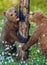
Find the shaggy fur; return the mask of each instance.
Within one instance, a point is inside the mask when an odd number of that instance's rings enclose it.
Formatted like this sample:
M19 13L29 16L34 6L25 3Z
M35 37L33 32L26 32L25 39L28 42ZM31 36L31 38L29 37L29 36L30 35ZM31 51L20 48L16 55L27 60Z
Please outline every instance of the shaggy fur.
M21 59L21 57L19 57L19 55L21 56L21 54L18 53L22 52L22 45L27 42L25 40L23 40L23 38L21 38L21 35L19 36L19 31L20 31L20 28L22 28L22 26L20 26L19 22L20 24L19 17L18 17L18 12L20 12L18 11L17 7L13 7L7 10L6 12L4 12L4 16L5 16L4 25L3 25L3 30L2 30L2 43L3 43L4 51L6 53L4 55L11 55L11 53L16 52L17 54L16 54L17 60L20 60ZM27 58L27 51L26 52L24 52L24 54L22 54L22 57ZM18 44L17 49L15 43L17 41L19 44ZM21 27L19 28L19 27ZM25 42L23 43L23 42ZM27 34L27 33L26 34Z
M17 12L18 14L18 8L17 7L13 7L9 9L5 12L4 13L5 18L4 23L3 29L2 32L2 42L4 46L6 52L8 49L10 51L14 49L15 50L14 42L19 41L17 42L21 42L23 41L19 38L17 32L18 34L19 26L19 20Z
M36 23L36 28L32 35L31 36L29 40L26 44L26 45L23 46L23 50L27 50L28 49L33 45L36 44L34 43L38 41L39 45L40 43L39 47L42 52L45 53L47 52L47 16L41 12L40 11L36 11L32 13L29 18L32 22Z

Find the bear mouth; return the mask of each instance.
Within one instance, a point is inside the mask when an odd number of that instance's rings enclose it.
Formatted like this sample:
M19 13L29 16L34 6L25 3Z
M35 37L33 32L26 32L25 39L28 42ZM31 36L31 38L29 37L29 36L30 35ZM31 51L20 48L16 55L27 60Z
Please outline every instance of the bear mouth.
M16 20L17 21L21 20L17 17Z

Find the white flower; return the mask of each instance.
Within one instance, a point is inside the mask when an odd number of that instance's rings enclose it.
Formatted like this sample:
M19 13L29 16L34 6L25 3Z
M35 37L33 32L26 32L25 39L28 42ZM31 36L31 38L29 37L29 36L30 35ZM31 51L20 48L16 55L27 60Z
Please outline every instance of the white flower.
M4 43L4 41L1 42Z
M9 57L5 58L8 60L12 58L10 55Z
M24 65L29 65L27 63Z
M11 55L11 53L8 53L8 55Z
M39 45L41 44L39 43L38 43Z
M15 53L13 53L12 56L15 56Z
M11 60L9 60L8 63L11 63Z
M15 44L12 45L15 46Z
M36 60L39 61L39 59Z
M3 57L4 56L4 52L2 52Z
M4 49L6 50L5 51L9 50L9 47L8 47Z
M22 60L21 63L23 63Z
M4 63L7 64L7 62Z
M14 61L11 57L11 61L14 62Z
M40 53L40 50L37 50L38 53Z
M4 56L1 56L0 59L1 61L4 60Z
M24 60L23 63L26 63Z
M44 63L47 65L47 62Z
M12 48L11 44L10 47L11 48Z
M22 48L20 47L22 47L21 43L18 47Z
M18 56L18 53L15 55Z

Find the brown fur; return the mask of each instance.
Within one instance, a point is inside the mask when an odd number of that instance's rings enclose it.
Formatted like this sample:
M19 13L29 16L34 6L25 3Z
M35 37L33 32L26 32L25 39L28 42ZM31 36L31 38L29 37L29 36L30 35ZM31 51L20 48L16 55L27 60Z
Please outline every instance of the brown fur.
M29 18L32 22L36 23L36 28L32 35L31 36L29 40L26 44L26 45L23 46L23 50L27 50L28 49L33 45L34 45L37 40L40 44L40 46L39 47L42 52L45 53L47 52L47 16L43 14L43 13L39 11L36 11L32 13Z
M5 41L3 43L5 48L5 45L9 45L10 46L11 44L12 48L15 41L22 42L22 41L17 35L17 33L19 29L19 19L17 15L18 9L15 7L13 7L9 9L5 12L4 13L5 18L4 22L5 22L3 27L2 34L2 41ZM14 48L14 50L15 50L15 49Z
M5 18L6 16L5 22L3 27L3 31L2 38L3 40L8 42L9 43L14 43L14 41L19 41L17 37L18 27L18 21L16 20L17 18L17 12L15 8L13 7L11 8L7 11L5 13ZM16 11L16 12L15 13L15 11ZM11 17L11 15L12 15L12 16Z
M5 55L10 55L11 53L16 52L17 54L19 54L18 56L16 56L17 57L17 60L20 60L21 59L21 55L23 57L26 59L27 58L27 51L26 52L22 53L22 46L24 41L21 38L20 36L18 36L18 34L17 34L20 31L21 31L20 28L22 28L22 26L19 24L20 23L18 19L19 19L17 15L17 13L18 11L16 7L13 7L9 9L6 12L4 12L5 20L4 20L4 26L3 26L3 30L2 30L2 42L3 42L3 47L4 47ZM19 42L19 45L18 46L20 45L21 42L21 47L18 47L16 48L16 45L14 44L16 41ZM22 24L23 25L23 24ZM20 27L19 26L20 26ZM26 34L27 34L27 33ZM21 52L21 53L20 53ZM20 53L20 54L19 53ZM20 55L20 56L19 55Z

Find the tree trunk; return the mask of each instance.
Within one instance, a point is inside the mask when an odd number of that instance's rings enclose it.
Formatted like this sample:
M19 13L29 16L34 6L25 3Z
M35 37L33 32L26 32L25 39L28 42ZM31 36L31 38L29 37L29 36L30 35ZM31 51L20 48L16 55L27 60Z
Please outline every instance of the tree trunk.
M19 15L21 19L20 19L20 22L19 22L19 31L21 36L21 35L23 38L26 38L24 39L25 42L27 42L28 38L29 38L29 21L28 21L28 14L29 14L29 0L20 0L20 7L19 7L20 9L19 10L20 10L20 14ZM26 39L26 40L25 40Z

